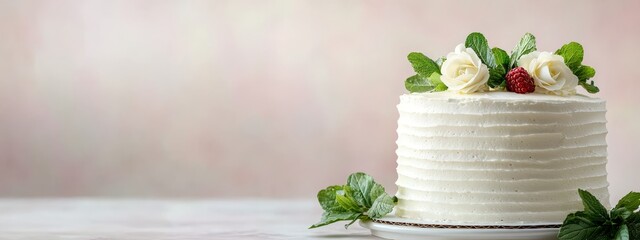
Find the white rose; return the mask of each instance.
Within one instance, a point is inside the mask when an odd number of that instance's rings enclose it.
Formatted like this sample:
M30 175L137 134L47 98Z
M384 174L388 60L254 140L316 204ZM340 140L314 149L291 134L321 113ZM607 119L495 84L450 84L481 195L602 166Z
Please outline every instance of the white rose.
M575 89L578 84L578 77L565 65L563 57L549 52L540 52L534 51L521 57L518 61L518 65L524 68L531 76L534 80L536 87L536 92L558 95L571 95L576 93Z
M447 86L449 90L455 91L461 93L468 93L479 92L487 90L488 88L486 84L489 78L489 72L487 66L481 62L480 58L477 55L471 48L465 48L463 44L459 44L455 49L455 52L449 53L446 57L446 61L442 64L441 73L442 71L441 81Z

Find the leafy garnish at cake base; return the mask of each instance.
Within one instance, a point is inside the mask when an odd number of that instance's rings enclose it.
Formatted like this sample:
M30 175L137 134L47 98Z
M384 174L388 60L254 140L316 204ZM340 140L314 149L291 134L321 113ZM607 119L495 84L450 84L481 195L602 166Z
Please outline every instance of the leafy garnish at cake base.
M640 204L640 193L636 192L631 192L622 198L614 208L609 212L597 199L597 198L587 191L580 189L578 191L584 206L584 210L569 214L563 223L558 236L559 240L635 240L640 239L640 212L637 211Z
M368 220L382 217L391 212L397 201L397 199L386 193L384 187L374 181L372 177L364 173L359 172L351 174L348 178L346 185L339 185L331 186L319 191L317 195L318 200L324 212L319 222L309 228L315 228L323 226L339 221L351 221L345 225L345 229L357 220Z
M599 92L599 88L595 86L593 81L588 82L586 81L595 76L595 69L589 66L581 65L584 57L584 50L581 44L575 42L571 42L564 45L554 53L563 57L565 63L578 78L578 84L590 93L595 93Z

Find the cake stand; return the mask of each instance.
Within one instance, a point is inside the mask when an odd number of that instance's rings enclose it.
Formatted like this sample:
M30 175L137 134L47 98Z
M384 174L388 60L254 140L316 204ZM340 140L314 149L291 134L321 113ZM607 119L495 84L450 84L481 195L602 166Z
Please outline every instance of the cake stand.
M370 229L372 235L386 239L419 240L557 240L557 237L561 223L544 223L530 224L508 225L476 225L472 224L458 225L451 225L439 223L426 223L421 221L396 217L391 214L382 218L369 221L360 221L360 225L365 228Z

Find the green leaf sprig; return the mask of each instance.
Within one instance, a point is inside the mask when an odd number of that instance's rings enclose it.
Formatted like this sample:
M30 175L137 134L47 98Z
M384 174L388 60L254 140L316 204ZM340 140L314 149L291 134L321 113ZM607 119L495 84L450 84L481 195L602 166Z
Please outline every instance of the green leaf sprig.
M488 67L490 76L487 84L490 88L501 89L505 87L506 83L506 74L517 62L521 56L536 50L535 43L535 37L529 33L525 34L513 51L510 56L502 49L496 47L490 48L487 40L482 33L475 32L468 35L465 41L465 47L473 49L484 64ZM442 63L446 60L444 57L434 61L423 54L418 52L413 52L408 55L408 59L411 63L414 70L417 74L408 78L405 82L406 89L410 92L446 91L449 88L440 80Z
M584 57L584 50L581 44L575 42L571 42L564 45L554 53L563 57L565 63L578 78L579 85L583 87L587 92L591 93L595 93L599 92L599 88L594 85L594 81L586 81L590 79L595 76L595 69L591 67L586 65L581 65Z
M493 89L504 89L506 85L506 75L511 69L516 67L519 59L523 56L537 50L535 36L530 33L525 34L511 52L510 56L505 50L496 47L490 48L487 40L482 33L475 32L468 35L465 41L465 47L472 48L484 64L487 65L489 72L489 78L487 85ZM449 88L440 80L442 63L446 60L444 57L434 61L420 52L413 52L408 55L408 59L411 63L416 74L408 78L405 82L406 89L410 92L415 92L444 91ZM588 81L595 76L595 69L591 67L582 64L584 53L583 47L574 41L563 46L554 53L562 56L565 63L578 78L580 87L581 85L588 93L595 93L599 92L599 88L595 86L593 81Z
M417 74L408 78L405 82L405 88L411 92L443 91L448 89L447 87L440 79L441 74L440 69L442 62L444 62L443 58L434 61L423 54L416 52L411 52L407 58L412 65L414 70Z
M319 222L309 228L315 228L323 226L339 221L351 221L344 226L346 228L352 224L357 220L367 220L380 218L391 212L398 198L393 197L386 193L384 187L374 181L372 177L364 173L359 172L351 174L348 178L346 185L338 185L330 186L318 192L317 197L320 204L324 212Z
M564 221L559 233L558 238L562 240L635 240L640 239L640 212L637 211L640 204L640 193L636 192L631 192L622 198L614 208L608 212L606 208L590 193L579 188L579 194L583 202L584 210L569 214Z
M526 33L512 51L511 54L510 61L508 69L509 70L512 68L516 67L517 63L517 62L522 56L537 50L535 37L530 33Z
M504 61L509 60L504 58L505 56L501 53L505 51L496 47L495 51L498 53L499 60L494 56L494 51L489 47L487 39L481 33L475 32L468 35L465 42L465 47L473 49L483 63L488 66L489 74L488 87L495 88L499 86L504 82L506 82L505 77L507 72L504 66ZM498 60L501 62L496 62Z

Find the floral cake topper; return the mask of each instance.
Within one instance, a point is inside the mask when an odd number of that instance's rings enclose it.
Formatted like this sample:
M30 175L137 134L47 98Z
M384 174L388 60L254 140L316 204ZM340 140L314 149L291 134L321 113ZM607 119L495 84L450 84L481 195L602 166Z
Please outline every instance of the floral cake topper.
M555 95L572 95L576 93L576 87L580 84L588 93L597 93L599 89L591 79L595 74L595 69L582 64L584 53L583 47L579 43L573 42L566 44L553 53L549 52L539 52L536 48L535 38L531 33L526 33L510 54L498 47L490 48L486 39L481 33L474 32L468 35L464 44L459 44L454 51L434 61L421 53L415 52L409 53L408 58L417 74L408 78L405 82L405 88L411 92L426 92L451 91L465 94L477 92L496 91L508 91L522 94L534 92Z

